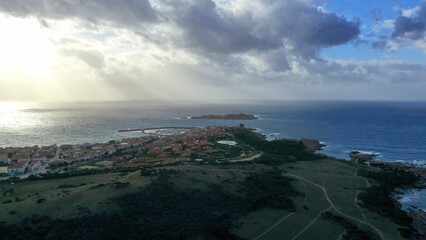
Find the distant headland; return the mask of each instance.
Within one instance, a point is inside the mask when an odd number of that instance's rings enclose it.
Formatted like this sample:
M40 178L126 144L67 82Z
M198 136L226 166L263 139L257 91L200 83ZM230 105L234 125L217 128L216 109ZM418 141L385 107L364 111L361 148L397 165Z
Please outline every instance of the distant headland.
M213 114L204 115L191 117L191 119L206 119L225 120L254 120L259 119L255 116L250 114L238 113L240 114L227 114L223 115Z

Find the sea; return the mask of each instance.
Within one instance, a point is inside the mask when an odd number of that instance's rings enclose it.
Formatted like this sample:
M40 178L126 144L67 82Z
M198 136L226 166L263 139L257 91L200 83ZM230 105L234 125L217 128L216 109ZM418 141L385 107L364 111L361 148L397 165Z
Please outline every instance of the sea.
M401 162L419 167L426 167L426 102L376 102L360 101L356 102L346 101L271 101L269 102L247 102L235 104L225 104L128 102L79 103L4 102L0 102L0 147L61 144L67 143L74 144L102 142L144 135L139 132L117 132L124 129L137 129L161 127L205 127L211 125L224 125L233 126L241 123L266 135L268 139L281 138L314 138L327 145L322 152L331 156L348 159L348 152L354 150L378 154L378 160L393 162ZM190 119L191 116L210 114L228 114L231 113L243 113L256 115L258 120L243 121L239 120L210 120ZM412 205L426 210L426 191L410 191L403 195L400 201L405 208Z

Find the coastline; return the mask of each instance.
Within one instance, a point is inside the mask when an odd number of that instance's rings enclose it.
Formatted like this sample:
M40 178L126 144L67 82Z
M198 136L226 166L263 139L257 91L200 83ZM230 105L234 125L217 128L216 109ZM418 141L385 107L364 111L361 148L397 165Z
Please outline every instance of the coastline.
M231 131L242 131L254 133L261 141L266 141L267 137L265 134L256 133L255 129L244 128L243 126L235 127L218 127L212 126L207 128L195 129L186 136L189 137L195 137L194 141L198 147L206 147L210 144L206 141L198 140L198 137L213 135L210 136L224 136L234 133ZM375 170L388 168L395 169L399 169L405 171L418 171L418 168L411 168L399 163L391 163L379 161L373 159L374 156L362 155L351 155L359 158L352 160L358 164L363 165L365 169ZM159 151L158 147L167 147L167 145L159 144L162 142L155 142L158 140L170 138L166 135L162 137L141 139L144 137L139 138L142 141L136 141L138 138L128 139L128 141L120 142L111 141L109 144L123 147L123 151L144 146L145 145L152 144L152 154L163 154L163 152ZM320 141L312 139L307 139L303 138L299 139L284 139L283 138L272 140L276 143L286 144L286 142L291 142L302 143L305 147L304 152L319 153L324 146ZM396 189L393 189L392 193L387 197L391 197L395 200L397 199L393 193L405 189L411 189L425 186L425 176L422 174L421 182L417 181L415 184L400 186ZM95 146L99 149L110 147L107 145L103 146L98 144L81 144L82 151L86 151L90 149L94 150ZM417 222L422 216L424 212L418 212L410 211L409 213ZM323 154L315 155L319 159L326 158L347 162L346 160L334 158ZM166 156L164 158L165 162L162 164L177 164ZM177 133L175 142L182 141L181 136L186 135ZM266 159L270 157L266 156L262 159L269 161L269 165L274 163L270 161L277 161L274 159ZM123 165L123 167L131 168L132 167L140 167L136 165ZM402 210L401 205L394 201L395 206ZM195 162L204 161L200 158L195 158ZM63 148L64 150L73 148L73 145ZM72 172L73 169L78 170L78 168L68 167ZM61 171L69 171L62 168L59 165ZM251 161L257 160L257 158L252 158ZM155 129L168 129L159 127ZM145 161L143 157L139 160ZM229 159L226 159L230 162L234 162ZM107 156L105 160L110 160ZM257 150L264 151L261 148ZM190 161L189 159L182 161ZM259 159L262 157L259 154ZM209 151L214 150L210 148ZM79 167L82 169L83 165ZM268 150L265 150L268 154ZM302 161L304 159L298 159ZM360 174L357 171L356 174ZM214 162L218 163L217 160Z
M374 159L378 155L375 153L363 153L359 151L351 151L349 154L351 160L369 167L378 167L385 170L387 168L410 172L419 177L418 180L411 184L399 186L391 191L389 195L393 200L395 207L407 213L407 215L413 219L412 225L418 232L424 236L426 233L426 201L425 203L426 195L426 168L410 165L406 165L400 162L387 162Z
M389 195L393 200L395 207L405 212L410 217L413 219L413 226L417 231L423 235L426 235L426 170L424 162L420 161L412 163L405 161L390 162L382 160L383 156L378 152L355 150L347 150L346 152L350 159L337 158L344 161L351 161L371 167L373 165L379 166L381 165L387 168L399 169L404 171L408 171L420 177L419 180L412 184L399 187L394 189ZM310 151L317 153L323 154L324 150L327 146L324 142L314 139L306 139L302 138L298 139L291 139L275 137L280 133L270 133L272 134L263 133L262 130L257 128L256 131L264 136L266 136L268 140L275 140L279 139L294 140L298 141L305 140L305 144ZM407 204L402 201L407 199L418 199L417 203L413 202ZM333 156L325 154L328 158Z

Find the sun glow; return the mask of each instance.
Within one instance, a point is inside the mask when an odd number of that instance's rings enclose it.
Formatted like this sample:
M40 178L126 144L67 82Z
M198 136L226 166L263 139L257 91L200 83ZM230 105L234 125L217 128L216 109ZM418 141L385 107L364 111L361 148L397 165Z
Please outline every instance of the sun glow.
M32 80L45 80L50 77L50 74L52 62L52 47L50 41L49 42L48 30L42 28L36 19L24 19L0 16L0 28L2 31L2 35L0 38L0 69L3 75L5 75L10 78L18 76L23 77L23 76Z
M28 104L27 104L23 102L4 102L0 101L0 129L6 127L17 130L21 129L22 127L26 127L31 126L34 122L34 120L30 119L25 119L22 114L21 110L26 108Z

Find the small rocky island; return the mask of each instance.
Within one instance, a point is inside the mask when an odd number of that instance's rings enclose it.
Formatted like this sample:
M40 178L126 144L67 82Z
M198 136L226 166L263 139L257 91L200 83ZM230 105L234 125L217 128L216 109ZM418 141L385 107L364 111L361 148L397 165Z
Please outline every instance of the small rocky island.
M191 117L191 119L205 119L224 120L254 120L259 119L255 116L250 114L238 113L240 114L227 114L223 115L213 114L204 115Z

